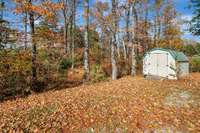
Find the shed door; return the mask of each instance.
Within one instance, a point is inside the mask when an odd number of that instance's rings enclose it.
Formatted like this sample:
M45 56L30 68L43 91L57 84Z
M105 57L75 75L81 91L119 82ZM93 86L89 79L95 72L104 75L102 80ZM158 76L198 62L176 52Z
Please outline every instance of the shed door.
M168 54L166 53L154 53L150 54L150 55L148 67L149 69L149 74L151 75L155 75L163 77L167 77L168 75Z
M149 56L148 67L148 71L150 75L157 75L158 74L157 69L157 54L151 53Z
M167 77L168 75L168 54L166 53L160 53L158 54L157 55L157 71L159 76L163 77Z

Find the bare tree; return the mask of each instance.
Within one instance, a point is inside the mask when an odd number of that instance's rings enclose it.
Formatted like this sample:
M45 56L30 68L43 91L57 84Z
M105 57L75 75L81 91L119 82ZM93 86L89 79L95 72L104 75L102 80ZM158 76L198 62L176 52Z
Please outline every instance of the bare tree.
M27 40L28 26L28 13L26 10L24 18L24 33L25 31L24 38L24 48L26 51L27 47Z
M85 12L86 10L85 15L86 29L84 37L85 42L84 45L84 81L89 81L89 0L85 0Z
M125 10L126 14L126 41L127 45L126 43L128 53L129 55L129 50L130 52L129 47L129 46L131 43L131 36L130 29L130 25L131 21L130 23L131 19L130 21L131 17L131 4L132 4L131 0L127 0L126 11ZM127 54L125 53L124 54L126 60L126 58ZM127 51L123 51L125 52Z
M161 15L160 17L161 11L163 0L155 0L155 11L156 13L154 21L154 44L157 48L159 44L158 45L159 42L158 41L160 40L161 32Z
M132 61L131 68L131 75L134 76L136 75L136 60L135 47L135 43L137 46L138 38L138 25L139 27L138 22L138 14L136 8L137 1L135 1L137 0L133 1L132 6L132 13L134 20L133 30L134 32L134 39L131 41L133 41L132 45L131 58L131 63Z
M63 8L61 9L64 19L64 30L63 28L64 32L64 37L63 35L64 39L63 37L64 41L65 49L65 53L70 54L70 45L68 43L68 32L69 18L69 13L70 15L69 10L69 4L68 0L59 0L59 2L63 4Z
M71 57L72 55L72 69L74 69L75 61L75 39L76 25L76 0L73 0L72 3L72 12L71 25L71 29L72 27L71 32L71 40L72 52L71 50L72 54Z
M29 19L30 27L32 42L32 83L31 87L32 89L36 89L37 75L36 60L36 56L37 52L36 45L34 38L35 34L35 26L34 22L35 22L34 16L34 12L31 10L29 12ZM32 0L29 0L29 5L32 6Z
M117 5L117 4L116 0L112 0L112 15L113 19L112 20L113 28L113 32L111 42L111 56L112 72L112 80L116 80L118 75L117 65L116 61L116 57L115 56L116 52L115 48L117 44L116 36L117 32L117 28L118 24L116 11Z

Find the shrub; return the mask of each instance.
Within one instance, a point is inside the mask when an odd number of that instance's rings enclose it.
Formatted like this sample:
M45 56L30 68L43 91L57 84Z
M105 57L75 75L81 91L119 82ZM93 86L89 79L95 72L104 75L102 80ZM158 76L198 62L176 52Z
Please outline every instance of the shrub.
M91 80L94 82L102 81L106 80L106 75L101 66L99 65L94 64L94 65L91 66Z
M198 55L194 56L193 55L191 62L191 71L194 72L200 72L200 55L196 56Z
M65 70L70 68L72 64L72 60L68 58L65 58L61 60L59 67L60 65L59 69L60 67L60 70Z

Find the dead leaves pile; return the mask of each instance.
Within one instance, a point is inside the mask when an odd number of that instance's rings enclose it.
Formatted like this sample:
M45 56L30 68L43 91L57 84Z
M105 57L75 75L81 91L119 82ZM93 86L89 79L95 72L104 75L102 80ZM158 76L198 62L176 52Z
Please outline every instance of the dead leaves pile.
M31 96L25 99L18 99L14 101L7 101L0 104L0 132L50 132L48 131L55 132L101 132L105 133L110 132L161 132L165 132L169 131L178 132L200 132L200 74L191 74L191 76L186 79L182 79L178 81L156 81L146 80L141 77L131 78L133 77L126 77L115 81L105 82L89 85L83 85L79 87L57 91L52 91L41 94ZM184 92L188 90L193 97L194 104L189 104L186 106L169 106L164 103L167 96L177 89Z

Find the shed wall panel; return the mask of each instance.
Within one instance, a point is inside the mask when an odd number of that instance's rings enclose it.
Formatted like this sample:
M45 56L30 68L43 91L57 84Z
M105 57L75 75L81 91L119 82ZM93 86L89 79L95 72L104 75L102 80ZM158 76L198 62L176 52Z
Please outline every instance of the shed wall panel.
M189 74L189 63L187 62L179 62L179 75L180 77L185 76Z

